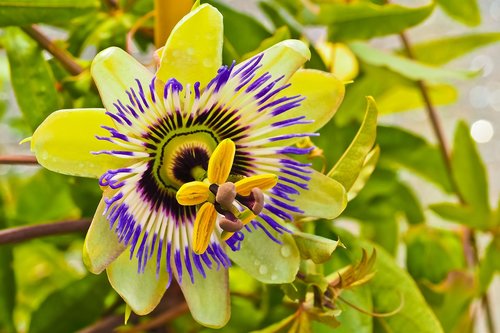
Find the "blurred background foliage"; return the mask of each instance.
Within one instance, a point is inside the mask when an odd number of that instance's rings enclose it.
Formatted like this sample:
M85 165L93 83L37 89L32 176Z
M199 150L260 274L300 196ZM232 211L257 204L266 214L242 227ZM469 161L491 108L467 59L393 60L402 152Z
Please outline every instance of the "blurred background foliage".
M350 202L342 215L334 221L295 221L295 237L304 260L296 281L289 285L262 285L237 267L231 268L232 317L224 332L357 332L454 333L481 332L500 332L499 293L492 281L500 268L500 214L496 203L499 186L489 186L499 175L489 175L476 145L494 134L488 121L471 128L465 121L442 125L440 107L456 103L465 93L462 82L479 80L487 69L467 68L455 60L500 40L500 1L473 0L397 1L390 4L383 0L279 0L241 1L207 0L222 12L225 26L224 63L239 62L284 39L296 38L309 42L312 58L305 66L334 73L347 84L345 100L333 120L321 130L321 136L303 144L317 146L310 157L316 168L349 185ZM122 47L150 65L155 44L154 0L38 0L32 1L0 0L0 97L1 137L0 196L0 229L90 219L101 196L96 181L59 175L33 166L8 166L9 156L28 152L16 144L30 134L46 116L57 109L102 106L89 73L90 60L99 51L110 46ZM84 230L0 246L0 332L110 332L118 327L121 332L211 332L193 321L177 288L171 287L160 307L147 317L131 316L128 326L123 326L124 304L107 283L106 277L88 274L80 261ZM416 44L408 38L414 27L424 26L435 16L461 28L461 34L428 34ZM497 31L482 26L481 8L490 9ZM337 168L341 159L355 160L352 173L360 176L350 180L348 171ZM428 128L421 132L405 114L421 114ZM192 5L191 1L157 1L163 8ZM365 96L374 96L380 115L377 129L375 105L366 106ZM347 150L358 158L341 156ZM467 117L467 109L458 113Z

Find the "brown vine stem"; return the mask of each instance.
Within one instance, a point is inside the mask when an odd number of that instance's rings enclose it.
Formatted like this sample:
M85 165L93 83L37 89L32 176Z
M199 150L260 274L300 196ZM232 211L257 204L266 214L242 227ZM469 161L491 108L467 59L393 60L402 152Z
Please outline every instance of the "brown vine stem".
M22 28L24 32L30 36L34 40L44 49L53 55L70 74L75 76L80 74L84 71L83 67L79 65L76 61L73 56L66 51L62 49L55 44L37 28L33 25L31 26L27 26Z
M435 135L438 141L438 145L444 160L445 166L450 176L450 180L456 194L461 204L466 204L452 175L451 156L437 112L431 100L426 83L421 80L416 81L418 87L425 105L425 107ZM467 259L469 267L474 268L479 261L476 241L474 231L469 228L465 227L463 229L464 249ZM489 300L488 293L483 293L481 301L486 314L486 320L489 333L494 333L495 331L492 312ZM416 58L410 43L405 33L403 31L400 35L400 39L407 54L408 58L415 60Z
M35 156L29 155L1 155L0 158L0 164L17 165L15 164L28 165L38 165L38 163Z
M5 244L12 244L46 236L56 235L87 231L90 225L91 221L90 219L80 219L78 220L71 220L52 223L24 226L11 228L0 230L0 245Z
M155 317L149 321L142 323L128 330L120 330L120 333L136 333L148 331L152 329L160 326L184 314L189 310L188 306L186 302L183 302Z

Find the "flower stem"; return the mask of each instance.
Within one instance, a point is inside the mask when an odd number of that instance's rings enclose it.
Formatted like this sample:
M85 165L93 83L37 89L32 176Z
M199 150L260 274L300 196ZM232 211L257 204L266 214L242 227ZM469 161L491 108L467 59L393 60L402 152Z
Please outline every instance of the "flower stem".
M17 164L26 165L38 165L38 163L35 156L29 155L3 155L1 156L0 157L0 164L8 164L13 165Z
M155 16L156 14L154 37L155 45L157 49L164 46L168 37L175 26L190 10L193 5L193 0L154 0Z
M13 244L36 238L48 236L72 233L77 232L82 232L87 231L91 223L90 219L80 219L78 220L71 220L45 224L31 225L19 227L16 227L0 230L0 244Z
M442 155L444 163L450 177L450 181L455 192L461 204L465 206L465 202L452 175L452 169L450 153L438 115L429 95L428 88L424 81L418 79L417 85L425 105L425 107L435 135L438 141L438 145ZM464 226L463 231L463 245L469 267L474 268L479 262L477 247L474 230ZM490 305L488 293L484 293L481 298L482 304L486 314L486 320L489 333L495 333L492 312ZM400 33L400 38L409 59L416 59L410 43L404 32Z
M38 29L33 25L31 26L27 26L22 28L24 32L30 36L34 40L44 49L53 55L70 74L75 76L81 74L84 70L76 61L72 55L68 52L60 48L49 39Z

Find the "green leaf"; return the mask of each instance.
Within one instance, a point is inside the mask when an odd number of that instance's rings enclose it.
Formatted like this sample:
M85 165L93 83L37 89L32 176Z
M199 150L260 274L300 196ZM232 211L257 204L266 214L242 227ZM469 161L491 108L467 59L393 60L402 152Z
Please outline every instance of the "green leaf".
M468 206L464 206L457 203L449 203L446 202L442 203L438 203L429 205L429 208L438 215L444 219L462 224L472 228L484 230L488 229L491 225L489 219L479 215L479 217L477 213L472 207Z
M340 310L329 310L313 308L307 312L307 313L311 319L320 323L327 325L328 327L336 329L341 323L337 320ZM312 332L307 324L307 331L298 330L297 333Z
M374 99L369 97L367 99L367 106L364 119L355 137L350 145L339 160L328 174L328 176L338 181L345 187L346 191L349 191L358 177L363 167L366 158L373 146L376 138L377 120L377 108Z
M286 9L284 4L274 0L267 0L265 1L260 1L259 6L267 17L272 21L274 26L277 28L285 26L289 29L292 38L299 39L309 39L304 34L305 27ZM305 68L309 68L327 71L326 67L318 52L314 46L310 44L311 58L305 65Z
M96 12L100 7L100 1L96 0L81 0L77 1L69 0L42 0L30 1L8 0L0 0L0 26L5 26L14 25L19 26L40 23L54 23L65 22L82 15L92 12Z
M307 292L308 292L308 285L302 281L297 279L291 283L287 284L283 284L280 286L282 291L284 292L287 297L294 301L303 302L305 301Z
M474 33L465 35L443 38L412 45L412 51L417 59L423 62L435 65L441 65L466 54L478 48L500 41L500 32L487 32L485 33Z
M16 331L14 322L13 313L16 302L16 295L17 285L15 279L15 275L13 267L13 263L14 259L11 246L1 245L0 248L0 273L0 332L5 333L15 333ZM3 195L0 194L0 229L3 229L7 227L6 219L4 211Z
M342 238L348 248L352 250L351 255L355 254L358 259L362 248L370 252L375 248L377 252L377 260L374 268L376 272L375 276L366 285L371 291L373 303L373 311L377 313L388 313L398 309L402 304L402 308L393 315L388 317L379 317L374 319L376 326L373 332L393 332L444 333L442 327L430 308L426 303L417 286L407 272L398 266L394 259L385 251L381 248L361 239L357 239L352 235L343 230L335 229L336 233ZM357 261L353 257L352 261Z
M423 213L419 198L413 193L412 189L399 179L396 171L389 170L379 167L361 192L348 206L344 215L359 219L363 224L363 231L369 232L365 235L370 235L370 239L377 239L387 249L393 249L397 246L398 234L398 224L395 220L400 218L403 212L409 223L414 224L422 223L424 219Z
M14 90L18 104L26 122L34 130L52 111L56 110L61 106L59 97L56 88L56 82L50 67L43 57L42 51L37 44L22 31L18 28L5 28L4 44L9 61L12 86Z
M463 0L458 4L453 0L437 0L437 2L446 13L452 18L466 25L471 26L478 26L481 22L480 10L478 5L477 0Z
M452 79L457 79L462 80L474 77L477 73L475 72L451 70L424 64L401 56L379 50L362 42L354 42L349 44L352 51L363 61L371 65L383 67L400 74L412 80L423 80L431 82L440 82Z
M82 279L73 282L61 289L56 291L47 297L37 310L34 311L31 318L29 333L44 333L48 332L57 333L61 333L74 332L92 323L100 317L104 307L104 302L107 295L107 281L103 275L99 276L89 275Z
M379 255L375 268L377 272L369 285L373 296L374 311L378 313L384 313L392 311L397 308L401 301L405 302L402 309L394 315L386 318L377 318L377 321L390 332L442 333L443 330L440 324L420 293L415 283L411 278L406 271L397 266L396 262L384 251L376 247ZM362 243L363 247L370 246L366 243Z
M330 258L332 254L339 245L342 246L340 240L335 241L319 236L298 231L294 231L292 235L295 241L300 252L301 258L306 259L311 259L314 263L319 264L326 262Z
M394 87L416 85L413 81L406 78L399 74L384 67L374 66L362 62L359 63L360 69L360 74L353 83L346 85L346 94L343 102L334 118L334 122L340 126L345 126L354 122L360 123L363 119L364 113L365 96L371 96L377 101L386 94L391 92ZM381 76L385 80L379 80ZM379 109L380 112L384 111Z
M474 326L473 320L470 315L470 306L476 291L474 278L468 271L452 271L442 283L435 285L427 284L422 288L424 293L427 297L428 301L439 320L445 332L456 333L470 333L474 332L473 326Z
M289 29L285 26L277 29L272 36L263 40L257 48L243 55L240 59L245 60L251 58L259 53L264 51L268 48L280 42L291 38Z
M283 329L288 326L295 320L297 316L296 314L293 314L289 316L276 323L265 328L260 330L253 331L250 333L275 333L279 332Z
M12 219L19 221L15 224L24 224L45 222L76 218L80 217L80 211L72 200L68 182L70 178L42 169L29 178L25 178L21 181L11 180L10 185L15 196L13 203L13 213Z
M329 39L335 42L352 40L357 39L369 39L375 37L398 33L423 21L431 14L434 8L434 4L415 8L406 7L390 4L381 6L366 2L355 2L347 4L337 3L321 4L319 13L315 19L307 23L321 24L325 24L329 26Z
M465 202L473 207L481 216L485 216L489 215L490 211L488 192L488 182L485 167L477 150L476 145L471 137L468 125L464 122L460 122L456 127L453 148L451 156L452 175L457 185L458 190Z
M287 26L289 28L293 38L300 38L303 33L304 28L302 24L295 19L281 4L276 1L269 0L259 2L259 5L262 10L273 23L275 27Z
M432 145L422 137L397 127L379 126L377 140L382 152L379 164L389 166L398 169L402 167L440 187L445 193L452 193L452 187L450 177L447 172L443 159L438 147Z
M224 18L224 36L231 45L234 50L239 57L258 48L262 41L267 38L271 37L271 33L254 17L238 11L218 0L210 0L206 2L215 6L220 11ZM231 59L223 59L226 64L238 59L233 58Z
M373 318L361 312L355 310L348 305L341 301L337 303L342 310L342 312L335 318L340 322L340 326L336 329L335 333L372 333L373 329ZM353 289L342 290L341 298L368 312L373 312L373 307L371 291L368 285L363 285Z
M7 58L5 54L1 54L0 57L0 120L3 118L9 106L10 102L9 93L10 87L9 68Z
M406 111L421 108L425 105L420 91L416 86L411 86L397 85L386 91L382 96L377 99L377 104L381 114L387 114ZM456 102L458 95L457 89L454 86L445 84L427 85L428 93L433 104L436 105L447 105Z
M437 229L421 225L423 226L414 227L410 229L406 237L407 251L406 263L408 271L416 281L425 280L435 284L443 281L447 277L449 272L465 268L466 264L461 239L458 233L451 231Z
M495 274L496 273L500 273L500 237L497 236L489 243L487 247L483 257L479 264L479 270L478 274L479 282L479 290L481 295L487 292Z

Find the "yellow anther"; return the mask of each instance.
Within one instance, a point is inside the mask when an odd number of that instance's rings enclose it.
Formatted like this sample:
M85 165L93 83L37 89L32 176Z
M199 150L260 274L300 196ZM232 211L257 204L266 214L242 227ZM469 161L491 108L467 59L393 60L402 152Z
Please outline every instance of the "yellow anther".
M193 231L193 251L197 254L203 254L206 250L209 244L211 236L215 226L217 215L215 208L213 204L207 202L201 206L197 213Z
M207 201L209 197L210 192L209 187L206 183L198 181L193 181L188 183L183 184L178 190L176 194L176 198L179 204L184 205L195 205L203 203Z
M235 145L233 141L229 139L225 139L218 145L212 154L209 161L207 173L209 182L217 184L221 184L226 181L229 176L233 164L235 153Z
M253 176L242 179L235 183L236 191L238 194L246 196L251 194L253 188L258 188L264 191L273 188L277 184L278 178L275 174L262 174L260 175Z

